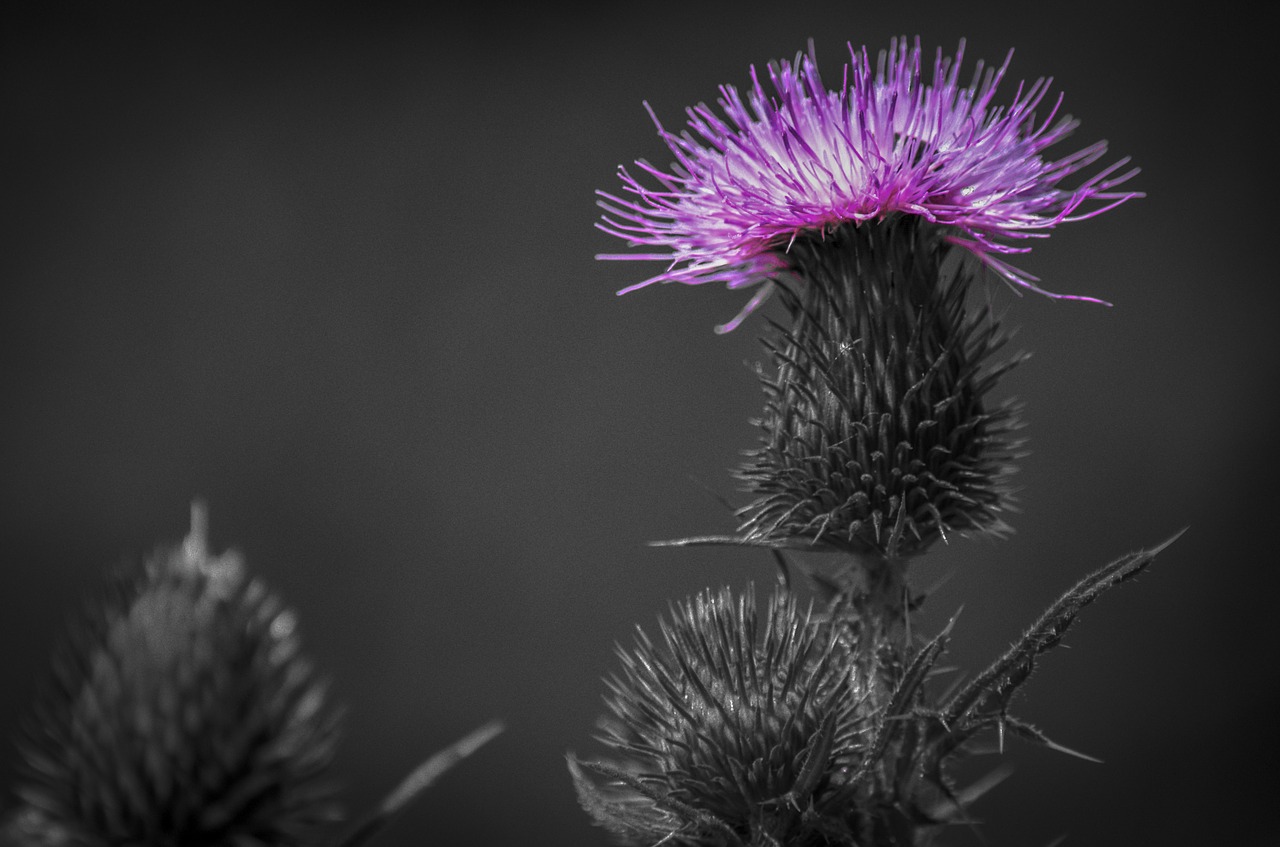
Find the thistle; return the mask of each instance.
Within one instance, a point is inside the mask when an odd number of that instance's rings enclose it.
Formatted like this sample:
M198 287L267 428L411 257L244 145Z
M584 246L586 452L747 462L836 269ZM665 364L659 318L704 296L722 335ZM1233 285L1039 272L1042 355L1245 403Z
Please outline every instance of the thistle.
M259 580L250 578L240 557L231 551L215 557L207 550L207 513L200 503L193 505L191 532L181 545L161 548L139 571L117 575L71 633L55 659L52 676L19 743L23 756L18 808L0 822L0 843L52 847L102 847L119 844L144 844L158 847L362 845L384 829L443 774L504 731L501 721L489 722L426 759L340 839L330 830L341 817L335 787L327 775L338 735L339 714L328 702L325 685L301 653L295 616Z
M848 651L831 626L798 609L794 596L775 591L761 620L751 588L742 595L707 592L673 608L669 620L662 621L660 647L639 630L632 651L619 650L623 675L612 678L601 740L626 759L619 765L569 762L583 807L626 844L800 844L821 839L827 826L823 813L847 805L854 789L839 777L855 771L874 738L877 720L891 694L874 644L856 656ZM600 787L588 777L587 769L616 782ZM853 819L844 823L859 828L873 824Z
M323 828L339 816L335 792L326 775L338 734L338 714L328 702L324 683L301 652L295 617L259 580L250 577L237 554L211 555L207 548L204 509L195 506L190 534L181 545L158 551L138 573L118 577L72 636L55 663L53 680L35 710L24 744L24 772L17 792L23 804L10 826L22 843L73 845L308 845L322 843Z
M602 255L606 259L663 259L668 269L623 291L659 282L703 283L715 280L757 289L738 316L719 329L731 329L772 294L779 294L787 313L762 340L773 365L760 373L766 396L759 444L737 473L751 499L739 509L737 534L686 539L674 543L724 543L840 552L865 564L878 593L899 594L905 562L953 534L1008 532L1012 472L1021 444L1015 403L990 397L1000 377L1024 357L994 358L1008 338L989 304L975 303L974 282L986 267L1015 286L1074 300L1094 297L1050 294L1002 257L1027 251L1026 239L1047 236L1057 224L1094 216L1139 195L1114 190L1137 172L1115 161L1070 190L1059 185L1105 156L1105 141L1051 161L1043 153L1075 129L1077 121L1058 115L1061 96L1042 119L1034 114L1050 92L1047 79L1020 86L1007 108L994 103L1010 60L993 70L979 63L968 86L960 84L963 42L954 60L938 52L927 84L921 47L902 40L881 53L874 69L866 49L852 49L841 87L829 91L820 78L813 52L769 68L770 94L754 69L747 95L722 86L719 115L705 104L689 109L689 130L679 136L658 128L677 161L671 172L637 163L661 188L650 188L622 168L622 182L632 200L602 192L603 230L659 252Z
M765 325L771 369L759 369L766 396L759 443L736 473L753 498L738 510L737 534L683 539L668 544L726 544L771 548L784 578L759 623L752 593L704 595L674 609L657 646L641 633L610 686L601 739L618 760L569 764L583 808L627 845L928 845L948 824L969 823L968 804L1005 775L1002 768L963 790L950 775L981 733L994 732L1002 749L1006 733L1069 752L1009 710L1040 657L1057 645L1080 611L1108 589L1141 573L1165 545L1124 556L1071 587L1004 655L967 681L937 686L952 624L923 643L911 633L910 613L919 604L904 580L908 561L955 534L1004 534L1020 428L1015 403L990 399L999 378L1024 357L996 358L1009 337L976 285L985 268L1014 286L1055 297L1101 302L1089 296L1052 294L1005 259L1062 223L1096 216L1140 194L1114 190L1134 174L1121 159L1068 189L1059 185L1106 154L1104 141L1051 161L1042 155L1077 126L1059 113L1060 96L1042 120L1034 114L1050 91L1047 80L1019 86L1009 106L992 105L1009 62L992 71L979 64L968 87L959 85L960 56L935 58L931 84L923 82L921 49L902 40L881 53L874 72L866 51L852 50L842 87L830 92L819 78L813 53L769 68L770 95L753 69L750 92L721 87L721 116L703 104L689 110L689 132L658 130L677 160L670 173L639 161L656 189L620 169L627 198L602 192L603 230L651 252L601 255L603 259L663 260L667 269L619 293L663 281L756 289L724 333L775 294L785 315ZM835 553L842 567L807 570L820 599L816 614L801 612L790 579L794 549Z

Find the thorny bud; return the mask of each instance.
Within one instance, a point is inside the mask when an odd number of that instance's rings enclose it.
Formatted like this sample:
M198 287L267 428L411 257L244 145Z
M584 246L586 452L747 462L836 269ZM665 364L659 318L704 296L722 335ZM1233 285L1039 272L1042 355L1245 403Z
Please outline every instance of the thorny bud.
M988 305L973 307L968 296L976 262L945 242L940 231L911 217L842 227L821 239L804 237L792 245L789 256L804 283L779 289L790 319L765 340L774 367L760 376L768 399L759 423L761 442L738 472L755 499L739 511L743 541L774 546L835 549L892 560L911 558L951 532L1006 532L1001 514L1010 504L1009 478L1019 446L1016 407L1009 402L992 403L988 396L1002 374L1020 360L992 361L1006 339Z
M338 714L327 704L325 686L302 654L294 615L259 580L249 577L237 554L211 555L207 549L204 508L194 505L191 533L180 546L159 550L137 574L117 577L65 644L21 746L25 761L17 792L22 804L10 822L10 833L20 844L89 847L122 844L188 847L203 845L309 845L322 843L323 827L338 818L334 790L325 777L338 735Z
M919 774L913 746L919 741L908 712L919 703L927 669L903 667L888 644L849 638L848 623L800 611L792 594L778 590L760 615L752 589L737 597L727 590L701 595L675 608L661 626L661 646L640 632L631 651L619 650L623 674L611 679L601 741L623 759L617 763L569 761L580 801L591 816L626 845L749 845L888 844L892 833L910 830L917 823L950 820L954 811L938 807L941 790L932 774ZM606 779L601 785L588 771Z

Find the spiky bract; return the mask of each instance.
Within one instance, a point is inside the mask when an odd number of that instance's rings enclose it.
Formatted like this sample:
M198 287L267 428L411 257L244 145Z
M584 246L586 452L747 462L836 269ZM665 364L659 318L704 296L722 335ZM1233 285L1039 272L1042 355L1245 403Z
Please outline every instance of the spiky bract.
M1049 91L1050 80L1019 86L1011 105L993 103L1009 60L995 70L978 63L969 86L959 83L963 41L954 60L937 51L930 84L924 80L922 48L903 39L893 41L873 68L866 49L853 49L842 86L831 92L821 81L813 53L768 68L771 95L752 68L752 86L745 97L730 85L720 87L722 118L705 104L688 109L690 130L679 135L658 129L677 161L669 173L640 160L636 165L659 184L653 189L620 168L625 197L602 192L603 230L653 252L600 255L602 259L662 260L666 270L623 291L658 282L703 283L723 280L731 289L764 284L737 318L720 329L731 329L792 269L787 247L804 233L818 235L842 226L908 215L928 222L1011 282L1037 291L1035 280L998 257L1027 251L1026 239L1046 236L1059 223L1092 217L1140 194L1112 190L1137 172L1118 173L1127 160L1113 163L1071 190L1058 184L1105 156L1106 142L1098 142L1055 161L1041 155L1077 127L1074 119L1059 116L1060 95L1041 118L1035 113Z
M1017 448L1015 407L1009 403L993 405L985 395L1018 358L993 363L992 357L1006 339L989 307L967 303L974 262L944 241L935 228L904 218L841 228L822 239L799 239L790 252L808 282L796 290L782 289L791 320L765 341L775 363L772 373L761 375L768 401L760 421L761 443L738 473L757 498L740 511L742 538L755 543L833 548L890 558L911 557L951 531L1002 531L1007 528L1000 515L1010 499L1008 482Z
M98 845L143 844L164 847L307 845L321 843L322 827L337 817L333 787L323 778L336 743L337 717L311 664L301 655L295 617L259 580L249 578L236 555L208 556L198 527L184 545L156 553L140 574L118 577L73 635L55 664L53 679L33 715L23 747L25 769L17 793L25 805L12 821L12 831L28 844Z

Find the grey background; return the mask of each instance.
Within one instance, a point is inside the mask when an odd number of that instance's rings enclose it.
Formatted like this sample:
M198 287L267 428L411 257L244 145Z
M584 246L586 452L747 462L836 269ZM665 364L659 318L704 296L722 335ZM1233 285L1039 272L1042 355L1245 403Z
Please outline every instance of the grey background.
M953 660L974 669L1002 650L1064 586L1119 554L1192 527L1145 578L1103 599L1041 669L1019 711L1058 740L1106 759L1100 766L1014 743L1006 754L1018 772L978 807L989 845L1163 843L1275 844L1276 728L1275 528L1276 287L1269 246L1275 167L1264 126L1262 23L1237 16L1127 13L1115 4L868 4L811 2L600 6L585 10L476 4L434 14L307 5L156 7L111 3L63 7L9 22L0 38L3 125L0 340L0 735L15 725L66 616L106 569L183 535L192 496L208 499L215 547L234 546L300 613L306 645L350 710L337 767L354 811L368 807L424 756L494 716L510 728L399 819L380 844L605 843L573 799L562 755L597 751L590 737L614 643L700 587L772 578L765 555L648 549L646 540L728 529L728 516L706 489L734 495L727 469L753 440L755 332L711 333L742 301L718 287L652 289L616 299L648 266L593 261L619 245L595 230L594 188L613 188L615 167L638 157L669 161L640 103L647 98L669 127L723 82L746 84L748 67L816 45L829 79L837 80L846 40L880 49L897 33L996 62L1013 46L1012 80L1052 75L1084 127L1059 153L1104 137L1139 164L1148 198L1057 233L1024 264L1054 289L1104 296L1115 308L1017 298L994 286L1032 359L1003 386L1026 401L1032 453L1023 463L1017 535L1003 543L958 541L916 567L921 586L951 573L923 619L933 628L963 604Z

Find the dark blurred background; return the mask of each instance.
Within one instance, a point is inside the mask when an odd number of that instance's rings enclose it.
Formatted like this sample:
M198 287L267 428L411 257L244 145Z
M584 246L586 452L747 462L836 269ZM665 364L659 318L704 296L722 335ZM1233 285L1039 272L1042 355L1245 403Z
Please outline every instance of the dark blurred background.
M380 845L606 844L576 805L562 756L589 752L614 643L700 587L773 578L766 554L646 548L645 541L729 529L731 520L710 491L736 496L727 470L754 441L756 333L712 334L743 302L717 286L660 288L614 297L651 266L593 261L620 246L594 229L594 189L615 187L615 167L639 157L669 162L641 103L647 99L670 128L723 82L745 85L750 64L793 55L812 37L830 81L838 80L847 40L879 50L895 34L919 35L929 51L968 38L967 65L1016 49L1010 81L1050 74L1083 126L1058 154L1102 138L1140 165L1147 198L1056 233L1023 264L1051 289L1104 296L1114 309L994 291L1033 357L1003 387L1026 402L1032 453L1023 463L1017 533L1005 543L957 541L915 567L918 585L952 576L930 601L923 624L935 628L963 603L953 661L973 670L1000 652L1070 582L1121 553L1191 529L1141 580L1102 599L1040 669L1019 712L1063 743L1106 759L1099 765L1011 742L1016 774L978 806L986 844L1182 844L1275 844L1277 731L1276 513L1277 284L1264 250L1276 172L1264 125L1262 22L1213 12L1131 14L1116 4L865 4L813 2L498 8L480 3L432 13L317 5L66 5L10 19L0 36L3 129L0 322L0 735L16 725L66 617L107 569L184 535L193 496L208 500L214 548L233 547L300 612L305 642L350 711L337 769L354 812L367 808L423 757L494 716L509 731L457 769L394 824ZM5 748L0 782L9 783L14 757Z

